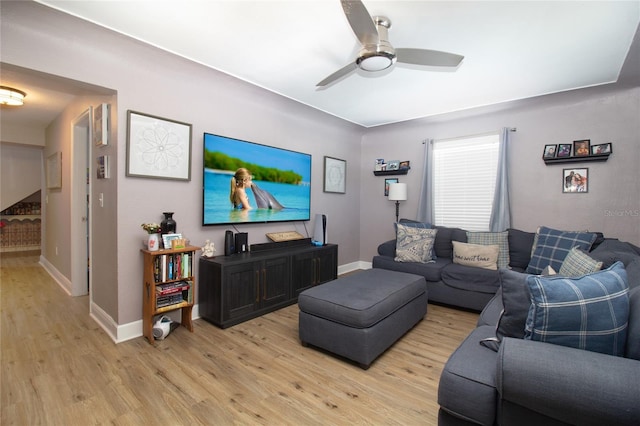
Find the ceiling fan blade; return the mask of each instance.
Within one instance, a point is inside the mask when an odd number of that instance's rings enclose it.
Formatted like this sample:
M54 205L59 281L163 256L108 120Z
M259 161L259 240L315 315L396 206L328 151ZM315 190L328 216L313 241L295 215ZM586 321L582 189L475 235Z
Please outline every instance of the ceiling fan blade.
M371 16L362 2L358 0L341 0L342 7L352 29L362 45L377 44L379 39L377 29Z
M395 48L397 62L419 65L430 66L457 67L464 58L464 56L446 52L432 50L411 48Z
M327 85L347 75L356 70L357 66L355 63L351 63L346 66L335 72L327 77L323 80L316 84L316 87L322 87Z

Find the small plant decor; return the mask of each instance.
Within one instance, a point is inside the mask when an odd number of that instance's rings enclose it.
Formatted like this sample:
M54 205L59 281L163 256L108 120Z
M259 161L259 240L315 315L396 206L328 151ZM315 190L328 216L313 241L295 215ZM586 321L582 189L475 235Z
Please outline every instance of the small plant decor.
M144 223L140 226L149 234L160 233L161 231L161 227L159 224L155 223Z

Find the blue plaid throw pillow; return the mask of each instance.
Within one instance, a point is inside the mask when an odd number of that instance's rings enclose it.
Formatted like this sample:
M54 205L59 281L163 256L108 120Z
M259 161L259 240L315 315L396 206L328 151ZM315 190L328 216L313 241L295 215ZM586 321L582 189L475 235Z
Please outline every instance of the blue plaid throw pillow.
M629 291L626 271L622 262L616 262L608 269L577 278L529 276L527 281L531 302L525 327L525 339L545 342L623 357L625 350L629 310Z
M561 231L545 227L541 227L538 234L538 239L532 256L528 266L526 272L530 274L540 274L547 266L551 266L554 270L558 271L567 255L572 248L577 247L588 252L597 236L595 233L583 232L579 232Z

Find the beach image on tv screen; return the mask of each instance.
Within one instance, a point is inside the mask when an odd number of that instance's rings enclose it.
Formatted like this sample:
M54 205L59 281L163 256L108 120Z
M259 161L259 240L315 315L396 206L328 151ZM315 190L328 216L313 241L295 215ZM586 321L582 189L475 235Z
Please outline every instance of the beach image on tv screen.
M308 221L310 217L311 177L311 155L236 139L205 133L203 160L204 165L203 178L203 225L279 221ZM251 209L245 209L233 205L230 198L231 187L236 170L246 168L252 176L252 187L244 189Z

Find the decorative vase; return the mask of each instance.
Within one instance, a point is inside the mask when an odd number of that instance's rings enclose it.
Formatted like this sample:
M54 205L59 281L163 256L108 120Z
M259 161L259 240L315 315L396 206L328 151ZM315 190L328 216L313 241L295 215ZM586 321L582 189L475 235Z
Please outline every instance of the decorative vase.
M173 212L162 212L165 216L164 220L161 223L161 231L162 235L167 234L175 233L176 231L176 223L174 219L172 218Z
M148 242L147 246L149 251L157 251L159 250L160 242L160 237L158 233L152 233L148 234Z

